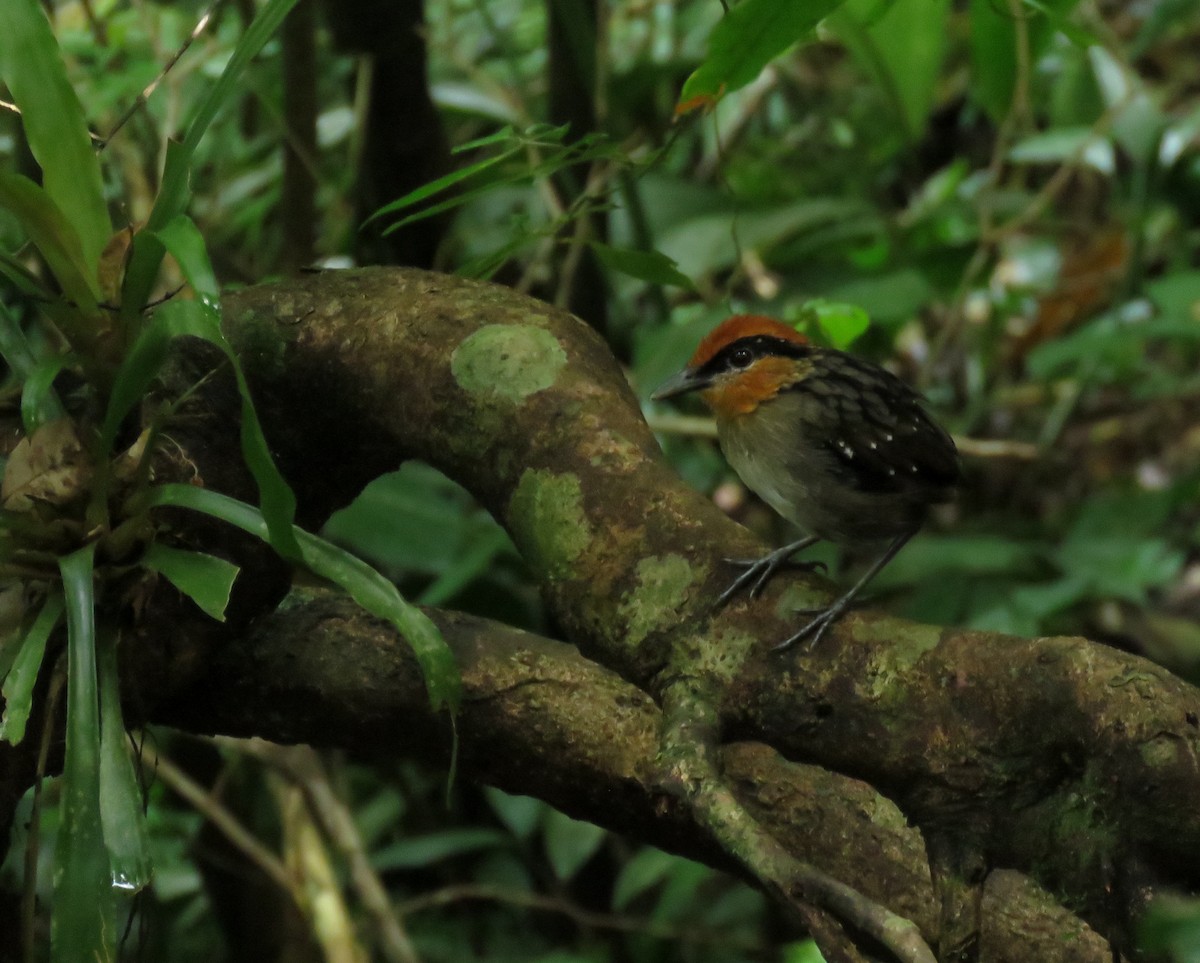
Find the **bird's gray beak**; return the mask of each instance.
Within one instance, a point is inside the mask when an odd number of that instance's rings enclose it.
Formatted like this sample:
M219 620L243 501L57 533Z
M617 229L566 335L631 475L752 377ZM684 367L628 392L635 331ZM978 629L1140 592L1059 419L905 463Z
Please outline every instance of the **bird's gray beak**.
M711 382L710 378L700 374L692 368L685 368L657 388L651 396L652 400L659 401L707 387Z

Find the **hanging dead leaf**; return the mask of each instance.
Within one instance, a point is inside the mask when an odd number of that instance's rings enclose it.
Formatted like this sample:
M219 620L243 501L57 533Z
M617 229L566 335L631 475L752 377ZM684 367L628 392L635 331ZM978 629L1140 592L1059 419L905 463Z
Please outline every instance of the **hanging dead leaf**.
M60 505L70 502L85 492L91 479L91 467L71 419L60 419L44 425L18 444L8 459L0 492L4 507L13 511L28 511L38 502Z
M118 305L127 261L134 234L134 227L130 225L112 235L101 254L98 269L98 277L105 301L112 305Z

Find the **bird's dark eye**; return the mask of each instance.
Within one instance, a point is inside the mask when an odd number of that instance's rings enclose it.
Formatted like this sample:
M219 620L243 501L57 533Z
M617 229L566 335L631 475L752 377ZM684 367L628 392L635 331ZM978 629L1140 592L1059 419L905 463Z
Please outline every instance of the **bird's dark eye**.
M748 347L740 347L733 350L730 356L730 362L734 367L741 368L747 367L754 359L754 352Z

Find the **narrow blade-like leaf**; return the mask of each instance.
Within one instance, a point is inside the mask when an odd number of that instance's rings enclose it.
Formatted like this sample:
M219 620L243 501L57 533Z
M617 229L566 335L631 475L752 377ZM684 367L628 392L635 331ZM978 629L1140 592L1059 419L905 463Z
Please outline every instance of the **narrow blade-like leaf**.
M229 361L235 376L241 400L241 420L240 433L242 453L258 487L261 507L269 529L269 542L276 551L289 560L297 562L301 559L300 549L292 532L296 503L294 494L278 470L270 451L253 403L248 384L235 352L221 331L218 316L210 307L195 301L176 301L163 306L155 313L168 315L166 323L168 330L204 338L220 348Z
M99 771L96 763L100 750L99 699L97 689L93 571L94 545L89 545L60 560L66 606L68 633L68 677L66 737L60 828L55 856L54 901L51 916L51 958L54 963L83 960L112 961L116 934L115 910L101 821Z
M183 142L169 144L161 188L147 223L148 232L140 232L135 238L122 294L122 316L130 324L147 303L158 273L163 251L162 243L150 233L159 230L185 211L188 203L190 168L196 148L220 108L242 91L237 82L245 68L275 32L297 0L267 0L238 42L220 77L200 103L190 121Z
M99 632L97 657L100 698L101 741L99 759L99 781L103 839L108 853L112 887L134 893L149 884L153 872L141 789L132 761L121 708L117 658L118 632L108 626Z
M453 712L461 699L461 678L453 656L437 628L421 610L404 600L394 585L365 562L316 536L296 528L295 533L301 547L303 563L313 572L335 583L370 613L390 621L410 645L420 665L433 707L448 706ZM180 484L167 484L150 491L150 504L188 508L223 520L266 540L267 529L261 513L251 506L211 490Z
M43 188L59 210L67 213L81 246L81 259L86 279L95 285L100 255L112 232L105 201L99 162L92 145L83 109L67 76L61 53L42 4L35 0L5 0L0 5L0 75L21 112L21 119L31 152L41 168Z
M15 746L22 741L32 704L33 692L43 658L47 641L63 612L63 599L61 594L56 593L49 596L21 643L15 659L4 680L2 692L5 703L3 719L0 723L0 738Z
M86 252L76 228L48 192L28 178L8 171L0 171L0 204L9 208L18 219L25 232L44 257L67 297L75 303L82 315L88 316L96 314L101 297L95 268L88 265ZM69 337L78 332L66 331Z

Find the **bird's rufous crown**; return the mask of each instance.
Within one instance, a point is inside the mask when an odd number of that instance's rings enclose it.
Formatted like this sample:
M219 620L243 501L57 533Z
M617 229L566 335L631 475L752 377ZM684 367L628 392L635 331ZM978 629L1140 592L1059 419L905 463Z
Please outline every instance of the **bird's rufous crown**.
M765 316L744 314L730 317L713 329L698 345L689 363L689 367L695 368L704 364L729 344L747 337L763 336L776 338L799 344L806 344L808 339L786 324Z

